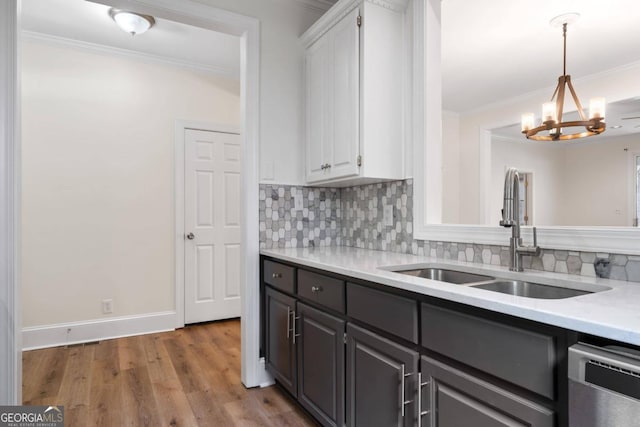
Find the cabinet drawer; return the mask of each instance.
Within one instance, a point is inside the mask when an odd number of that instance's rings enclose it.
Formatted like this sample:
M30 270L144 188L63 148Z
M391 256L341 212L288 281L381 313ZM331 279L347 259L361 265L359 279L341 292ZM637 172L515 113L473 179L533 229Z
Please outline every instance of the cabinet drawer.
M495 322L423 303L422 308L422 346L446 356L549 398L554 399L555 344L552 337Z
M300 269L298 272L298 295L309 300L313 301L339 312L345 313L344 294L344 281L343 281L319 274Z
M267 260L264 260L263 269L263 281L274 287L289 293L294 293L294 280L295 268Z
M351 283L347 283L347 315L414 343L418 343L418 317L417 302L411 299Z

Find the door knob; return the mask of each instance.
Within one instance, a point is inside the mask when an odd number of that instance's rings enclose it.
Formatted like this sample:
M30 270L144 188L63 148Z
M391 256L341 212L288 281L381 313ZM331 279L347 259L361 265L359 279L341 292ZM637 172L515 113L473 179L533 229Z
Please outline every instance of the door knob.
M190 233L186 235L186 237L187 239L192 240L196 237L195 236L193 233Z

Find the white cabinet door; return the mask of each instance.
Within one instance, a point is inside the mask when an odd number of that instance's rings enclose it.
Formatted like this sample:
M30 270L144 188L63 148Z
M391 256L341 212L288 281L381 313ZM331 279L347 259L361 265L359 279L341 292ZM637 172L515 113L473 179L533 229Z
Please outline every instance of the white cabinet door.
M332 136L329 141L331 149L331 159L329 173L329 178L339 178L358 174L357 158L359 153L359 80L359 28L357 24L359 10L355 9L332 28L330 32L332 48L332 60L331 75L333 79L330 111L333 118Z
M307 182L317 184L353 185L368 182L405 179L405 148L408 125L404 119L410 116L411 85L402 82L411 63L406 28L410 11L388 6L388 1L362 1L356 2L337 2L333 12L322 17L300 37L306 49L306 165ZM392 3L407 6L411 3L404 0ZM335 16L343 16L338 21Z
M308 182L313 182L358 175L357 159L359 152L359 29L357 23L359 10L355 9L346 16L308 48L305 53L306 102L306 177Z
M306 91L305 95L306 99L306 179L310 182L326 179L326 165L330 163L330 154L328 144L331 126L331 119L328 109L330 93L330 40L326 36L321 38L306 51L305 56Z

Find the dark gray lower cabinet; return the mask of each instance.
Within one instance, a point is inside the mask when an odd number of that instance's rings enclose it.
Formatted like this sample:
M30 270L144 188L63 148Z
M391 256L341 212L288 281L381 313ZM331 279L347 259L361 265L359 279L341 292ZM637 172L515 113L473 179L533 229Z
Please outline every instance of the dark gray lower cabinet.
M485 427L514 427L519 426L552 427L554 423L554 414L551 410L456 369L433 359L423 356L421 360L421 368L422 382L420 411L423 415L421 417L421 425L427 427L455 427L462 426Z
M297 396L296 359L295 345L293 337L296 332L293 327L295 312L295 299L287 296L266 286L265 291L265 319L266 323L265 334L265 352L266 366L269 371L292 395Z
M299 316L298 329L300 335L297 339L298 357L298 400L323 426L344 426L344 363L345 359L344 342L345 321L298 302L296 315Z
M371 427L412 426L417 422L416 405L416 396L418 376L418 353L386 339L374 333L347 323L347 426Z
M267 369L323 427L563 427L567 425L566 363L565 359L568 337L564 332L488 314L432 299L388 292L375 286L353 283L350 278L325 275L275 261L265 260L263 271L263 347Z

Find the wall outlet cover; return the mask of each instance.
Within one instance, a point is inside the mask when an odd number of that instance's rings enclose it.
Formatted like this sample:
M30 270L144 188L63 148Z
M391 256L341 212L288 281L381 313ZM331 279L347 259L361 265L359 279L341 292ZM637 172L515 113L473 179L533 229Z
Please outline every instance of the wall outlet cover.
M300 192L296 192L294 196L294 209L297 210L303 210L303 198L301 192L300 190Z
M393 206L391 205L386 205L384 206L383 217L383 222L385 226L393 226Z
M103 314L109 314L113 313L113 300L111 299L106 299L102 301L102 308Z

